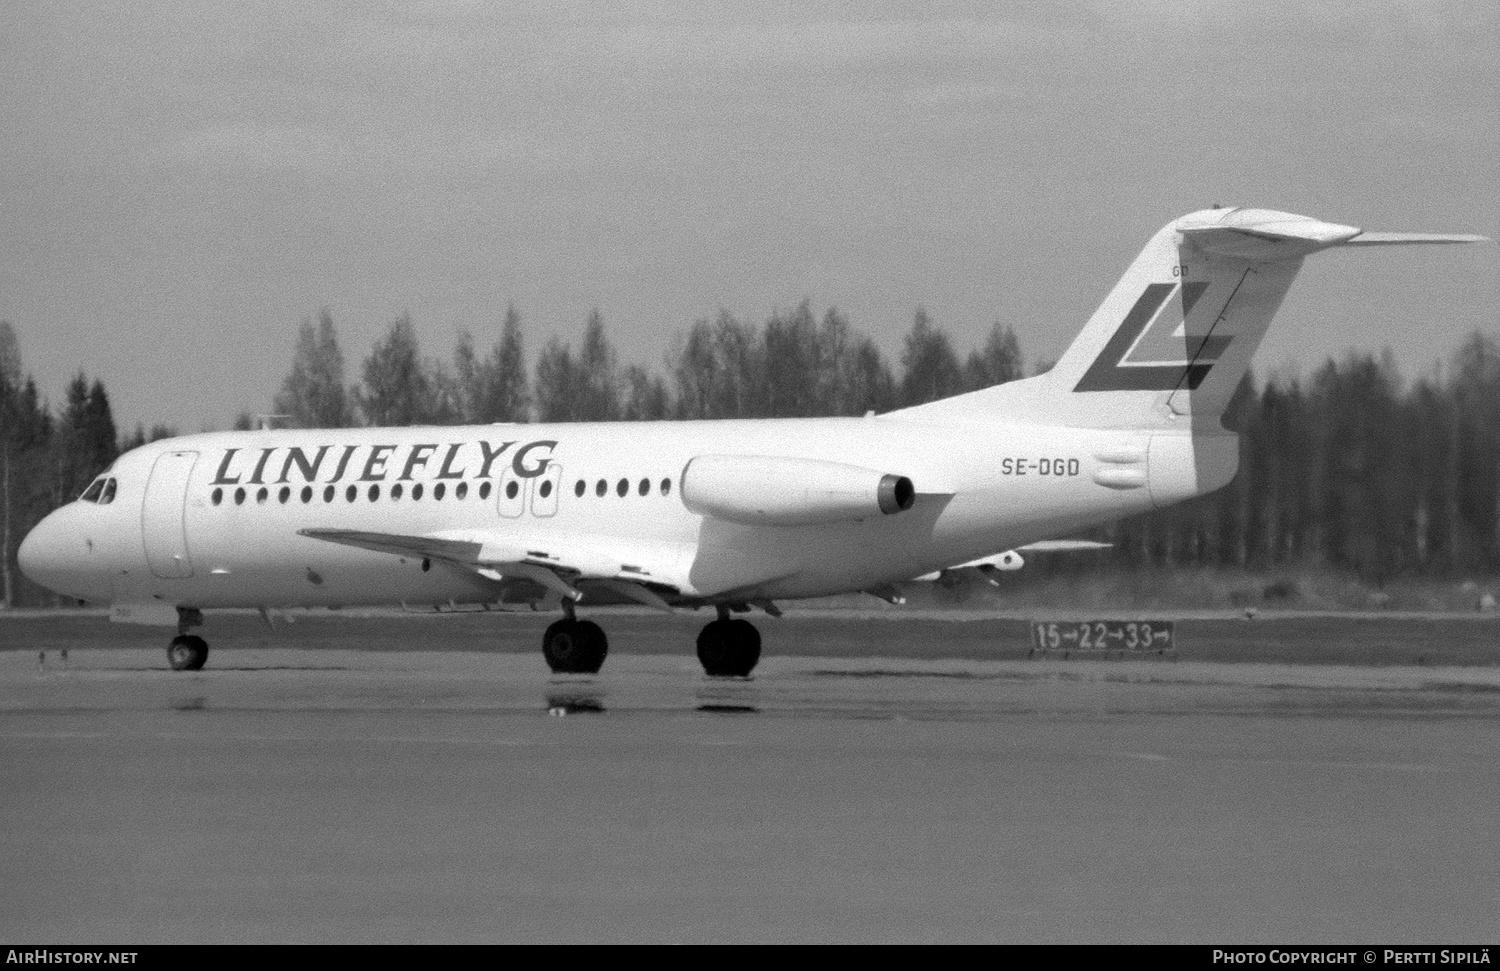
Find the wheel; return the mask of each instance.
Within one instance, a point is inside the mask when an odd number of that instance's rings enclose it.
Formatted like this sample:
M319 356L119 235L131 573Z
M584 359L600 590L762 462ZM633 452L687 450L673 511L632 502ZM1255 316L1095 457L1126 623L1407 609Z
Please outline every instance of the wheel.
M171 668L178 671L187 670L200 670L206 662L209 648L203 639L195 635L180 635L172 640L168 648L168 658Z
M761 652L761 639L757 628L747 621L739 619L720 619L706 624L697 638L697 652L706 674L712 677L748 677L758 662Z
M607 638L603 630L594 622L563 619L551 624L543 636L543 654L551 670L556 673L598 673L607 655Z

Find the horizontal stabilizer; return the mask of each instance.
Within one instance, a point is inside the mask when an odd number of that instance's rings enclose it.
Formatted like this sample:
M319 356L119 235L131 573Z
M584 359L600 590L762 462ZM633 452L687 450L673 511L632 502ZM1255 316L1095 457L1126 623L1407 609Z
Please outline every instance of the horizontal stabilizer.
M1493 242L1489 237L1475 234L1453 234L1374 232L1362 232L1357 236L1339 244L1345 246L1419 245L1424 244L1461 244Z
M1316 251L1341 244L1361 234L1360 228L1279 211L1259 209L1235 209L1231 210L1209 210L1192 214L1178 221L1176 228L1185 241L1208 253L1218 256L1259 262L1298 259Z
M1487 237L1469 234L1367 232L1355 227L1277 211L1257 209L1211 210L1194 214L1179 221L1177 229L1186 241L1207 252L1220 256L1259 262L1295 259L1331 247L1477 243L1490 241Z

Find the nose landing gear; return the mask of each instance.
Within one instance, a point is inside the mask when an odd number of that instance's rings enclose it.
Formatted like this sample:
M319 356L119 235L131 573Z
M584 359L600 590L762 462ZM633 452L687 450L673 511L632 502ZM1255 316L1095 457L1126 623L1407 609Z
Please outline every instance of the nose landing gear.
M200 670L206 662L208 654L208 646L205 640L187 632L203 624L202 612L195 608L178 607L178 636L171 641L167 650L169 665L174 671L191 670Z
M208 654L208 646L202 638L194 635L180 635L171 641L167 651L169 663L172 669L177 671L188 670L200 670L205 664Z

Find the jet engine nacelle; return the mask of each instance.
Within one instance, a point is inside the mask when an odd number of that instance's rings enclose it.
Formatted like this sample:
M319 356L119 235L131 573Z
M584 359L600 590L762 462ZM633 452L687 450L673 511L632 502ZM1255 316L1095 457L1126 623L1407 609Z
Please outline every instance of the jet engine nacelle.
M705 455L692 458L681 475L681 494L685 506L694 513L748 525L811 525L841 522L897 513L912 507L916 493L910 478L845 464L817 460L758 456Z

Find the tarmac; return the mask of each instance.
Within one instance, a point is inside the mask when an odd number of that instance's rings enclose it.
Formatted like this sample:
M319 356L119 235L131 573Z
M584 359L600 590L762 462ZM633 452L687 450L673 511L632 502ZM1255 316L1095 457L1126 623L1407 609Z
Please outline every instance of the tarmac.
M750 680L707 680L691 655L614 653L598 677L550 676L537 653L265 649L216 650L201 673L172 673L160 648L111 649L0 651L0 938L13 943L304 942L921 942L1490 943L1500 935L1500 668L1025 659L769 656Z

